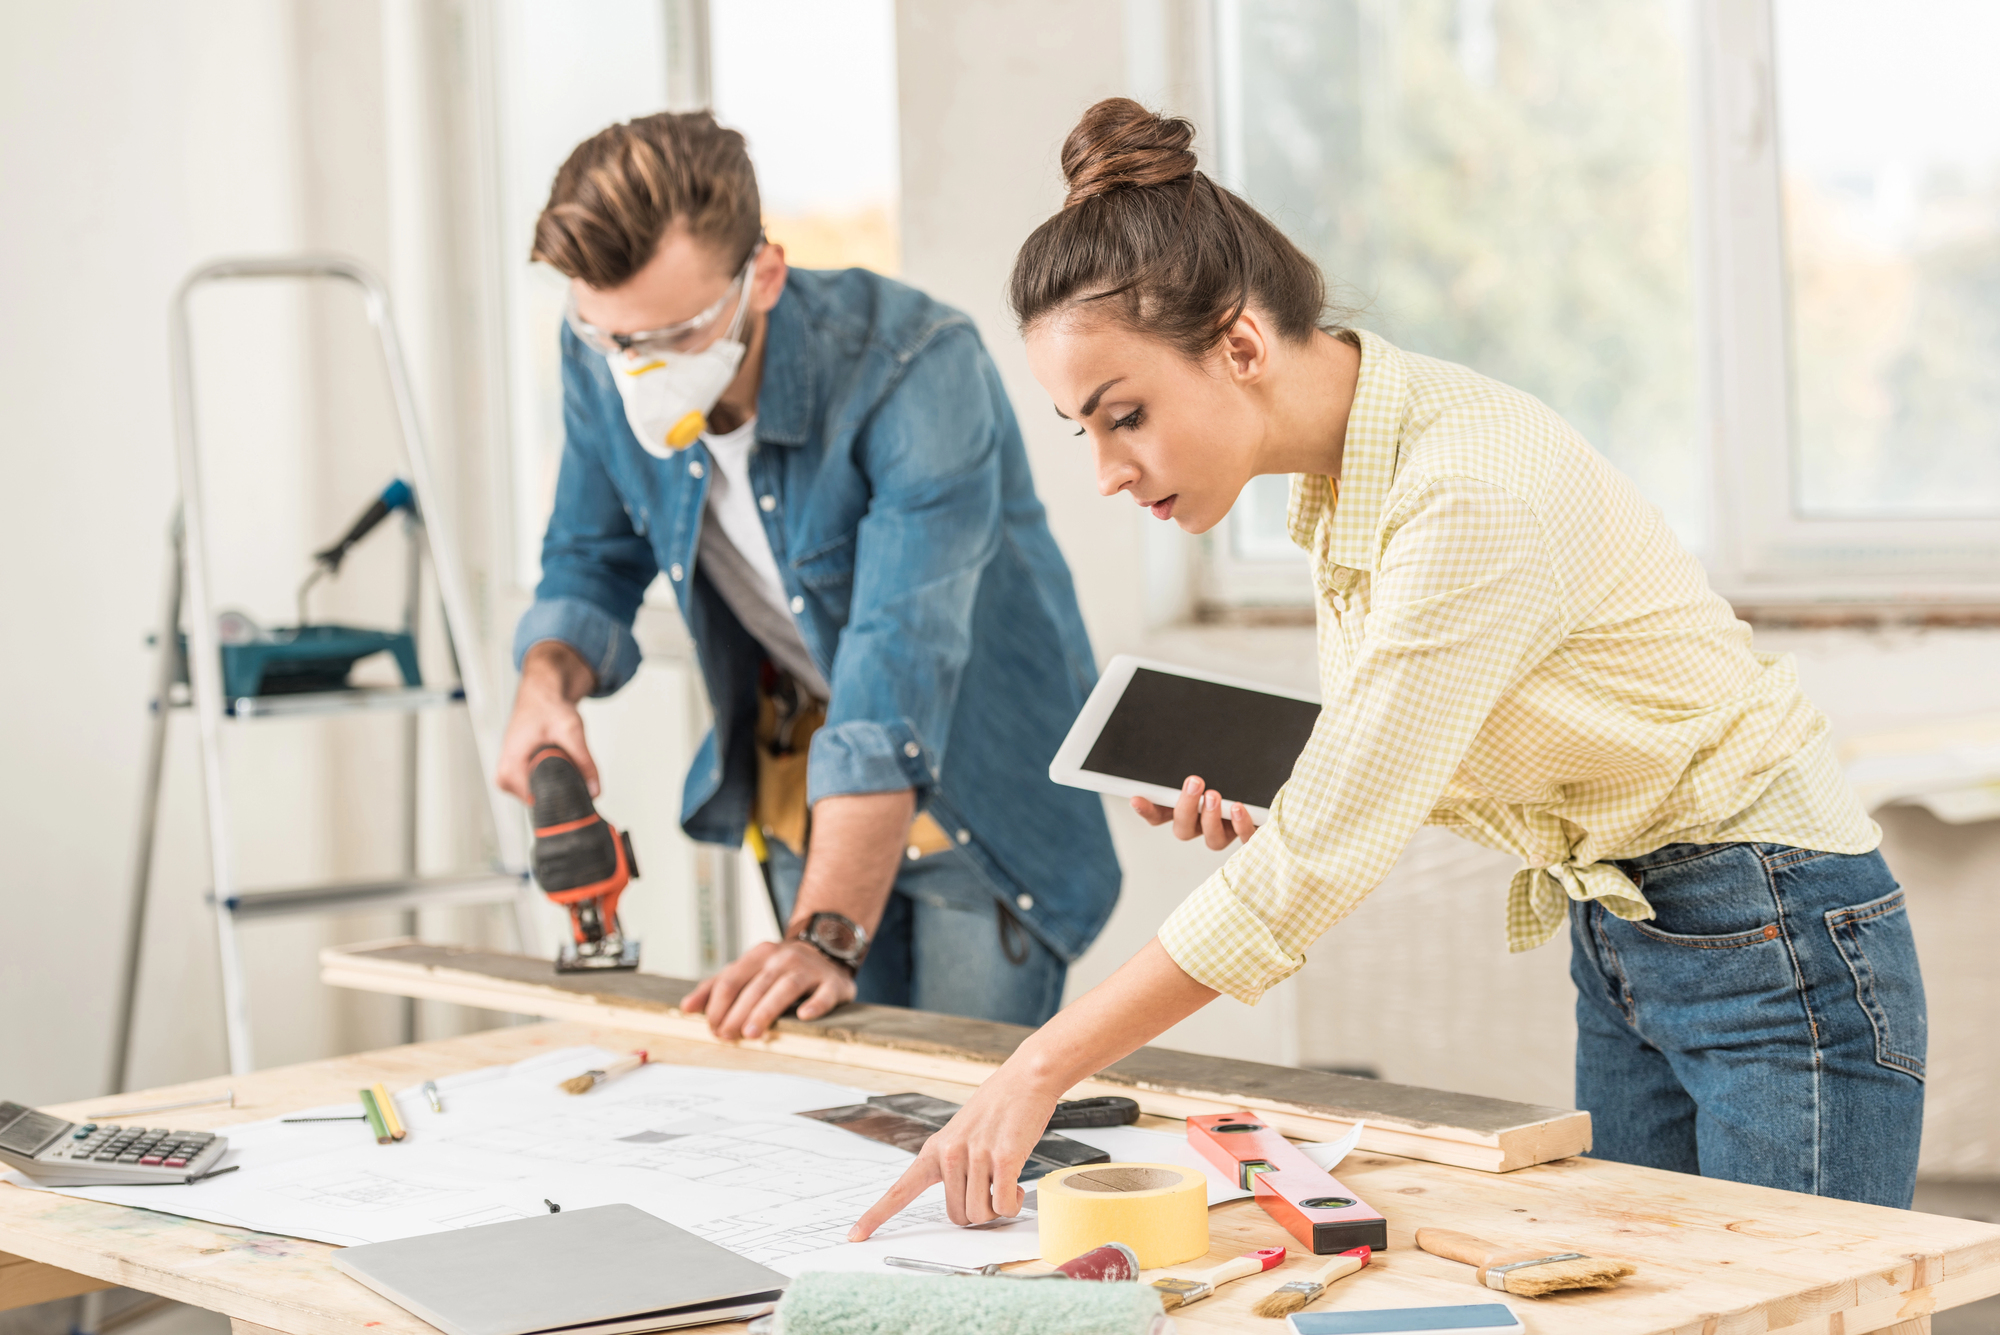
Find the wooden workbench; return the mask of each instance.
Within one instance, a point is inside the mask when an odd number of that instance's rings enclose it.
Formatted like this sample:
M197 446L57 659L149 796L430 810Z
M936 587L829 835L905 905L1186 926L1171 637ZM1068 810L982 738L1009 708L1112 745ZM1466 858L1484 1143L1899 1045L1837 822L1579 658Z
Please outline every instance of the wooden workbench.
M1512 1302L1532 1335L1850 1335L1881 1330L1907 1335L1929 1330L1929 1314L2000 1291L2000 1226L1860 1205L1577 1158L1499 1174L1357 1150L1339 1173L1389 1220L1390 1246L1367 1270L1337 1286L1317 1307L1368 1307L1482 1301L1467 1269L1414 1250L1412 1233L1421 1225L1447 1225L1490 1236L1556 1243L1631 1260L1640 1272L1617 1290ZM114 1282L223 1313L246 1335L436 1335L433 1328L331 1268L331 1246L9 1186L0 1186L0 1309ZM176 1126L215 1128L344 1099L375 1079L396 1087L574 1044L648 1048L666 1062L793 1073L887 1092L912 1089L962 1101L968 1085L572 1021L530 1025L54 1108L77 1119L102 1110L236 1090L238 1106L174 1113ZM1282 1332L1282 1325L1250 1316L1250 1303L1287 1277L1277 1272L1235 1284L1175 1315L1183 1332ZM1166 1273L1197 1269L1248 1249L1292 1241L1247 1199L1213 1209L1211 1257ZM1282 1269L1294 1273L1310 1263L1294 1256Z

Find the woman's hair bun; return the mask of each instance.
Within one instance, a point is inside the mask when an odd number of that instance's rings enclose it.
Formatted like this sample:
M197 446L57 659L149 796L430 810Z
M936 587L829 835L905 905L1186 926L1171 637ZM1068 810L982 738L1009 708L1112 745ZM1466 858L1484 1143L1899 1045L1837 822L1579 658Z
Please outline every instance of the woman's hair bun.
M1065 209L1114 190L1165 184L1193 177L1198 161L1190 146L1196 129L1186 118L1157 115L1130 98L1103 99L1088 109L1064 142L1060 161L1068 187Z

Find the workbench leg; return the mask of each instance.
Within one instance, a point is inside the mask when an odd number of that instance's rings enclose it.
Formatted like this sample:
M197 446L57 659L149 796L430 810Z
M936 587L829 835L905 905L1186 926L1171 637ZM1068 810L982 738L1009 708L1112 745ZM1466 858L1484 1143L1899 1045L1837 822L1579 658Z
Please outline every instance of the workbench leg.
M232 1317L230 1321L232 1335L284 1335L284 1333L263 1325Z
M7 1310L115 1287L113 1283L0 1251L0 1311Z

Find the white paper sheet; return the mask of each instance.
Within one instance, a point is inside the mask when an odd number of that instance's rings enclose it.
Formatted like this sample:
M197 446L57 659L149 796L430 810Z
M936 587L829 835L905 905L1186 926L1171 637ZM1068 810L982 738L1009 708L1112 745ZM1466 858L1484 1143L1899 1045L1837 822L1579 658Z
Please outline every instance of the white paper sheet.
M959 1230L945 1221L941 1189L933 1188L859 1248L844 1242L847 1229L907 1168L911 1155L793 1112L862 1101L868 1091L783 1075L650 1064L580 1097L562 1094L556 1084L618 1055L594 1048L573 1048L437 1081L446 1112L433 1113L417 1088L397 1092L394 1101L410 1136L396 1145L377 1146L364 1123L285 1124L277 1119L227 1128L231 1147L220 1165L241 1170L191 1185L63 1188L63 1193L343 1245L381 1241L533 1215L553 1201L565 1209L627 1202L782 1272L879 1264L881 1254L915 1254L971 1265L1029 1259L1039 1252L1032 1221L998 1230ZM335 1115L359 1111L352 1105L298 1111L289 1115Z
M1357 1121L1346 1135L1333 1142L1307 1143L1299 1146L1309 1160L1325 1171L1331 1173L1344 1158L1356 1147L1366 1125L1365 1121Z

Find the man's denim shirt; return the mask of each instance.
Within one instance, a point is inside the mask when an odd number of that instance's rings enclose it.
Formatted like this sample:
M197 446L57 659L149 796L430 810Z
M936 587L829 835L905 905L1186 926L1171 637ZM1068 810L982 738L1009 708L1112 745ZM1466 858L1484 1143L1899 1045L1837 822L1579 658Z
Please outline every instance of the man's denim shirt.
M998 374L967 316L868 271L793 271L770 316L750 473L770 543L804 641L831 689L827 721L809 748L808 799L912 788L1008 910L1064 959L1077 958L1110 915L1121 877L1098 796L1052 783L1046 768L1095 681L1094 661L1068 572L1035 493L1022 439ZM597 695L615 691L634 675L641 655L630 628L647 586L664 571L696 647L715 720L686 777L681 824L692 839L735 846L744 835L755 789L756 686L764 654L697 567L697 545L712 465L703 441L663 461L645 452L631 431L605 360L562 331L565 445L535 603L516 629L516 663L536 641L569 643L597 673Z

